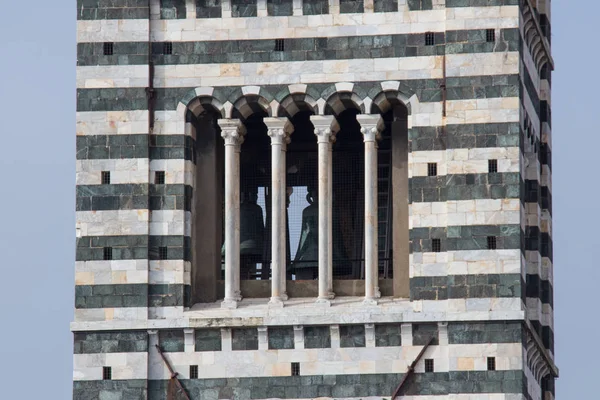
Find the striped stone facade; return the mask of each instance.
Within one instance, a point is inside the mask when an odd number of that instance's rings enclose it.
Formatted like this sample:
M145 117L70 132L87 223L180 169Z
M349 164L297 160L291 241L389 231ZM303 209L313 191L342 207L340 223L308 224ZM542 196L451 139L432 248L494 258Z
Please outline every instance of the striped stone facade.
M426 372L422 359L400 393L402 399L509 400L554 399L554 380L559 374L554 362L552 231L550 0L78 0L76 261L75 266L74 399L166 399L170 375L155 346L160 345L192 399L389 399L418 353L433 338L423 358L433 360L434 372ZM221 235L202 223L212 213L203 203L209 160L201 150L208 137L200 128L205 115L244 122L257 112L270 117L292 119L300 111L337 117L349 107L361 114L390 115L398 107L406 107L406 191L406 262L395 262L393 279L378 281L383 295L372 304L363 302L364 288L347 295L341 282L332 284L338 295L324 305L300 294L303 288L288 282L288 298L280 308L269 305L270 285L264 295L239 301L236 308L221 308L224 279L205 275L208 255L197 249L200 241L221 241ZM198 366L198 377L190 378L190 366ZM103 376L104 367L111 367L110 380ZM299 374L292 373L292 363L298 363ZM435 162L435 177L427 170Z

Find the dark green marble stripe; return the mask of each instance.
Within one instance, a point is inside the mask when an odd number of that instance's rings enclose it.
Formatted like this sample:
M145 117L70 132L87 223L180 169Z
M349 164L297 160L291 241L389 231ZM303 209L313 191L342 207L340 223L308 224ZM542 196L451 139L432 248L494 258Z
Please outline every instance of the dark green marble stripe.
M181 284L109 284L105 285L75 285L75 309L103 308L140 307L170 307L187 305L189 301L190 286Z
M220 41L172 42L172 54L163 55L163 42L152 43L152 55L155 65L207 64L224 63L283 62L321 60L396 58L453 54L485 53L515 51L519 51L519 34L516 28L500 29L497 42L486 42L486 29L434 32L434 45L425 45L425 33L362 36L319 37L315 38L285 38L285 51L275 51L275 39L230 40ZM77 66L116 65L144 65L148 63L148 42L114 42L112 55L104 55L102 42L84 42L78 44Z
M185 135L153 135L153 142L149 147L149 135L145 134L120 135L95 135L77 136L76 143L76 156L78 160L99 159L149 158L153 160L168 159L183 159L195 162L195 141L192 137Z
M76 211L125 210L147 209L152 210L180 210L191 211L192 186L181 184L104 184L100 185L77 185Z
M520 173L509 173L454 174L450 175L435 176L413 177L409 179L409 203L485 199L505 199L509 198L516 199L520 198L521 184Z
M116 353L143 352L148 352L148 335L147 331L122 331L118 332L104 331L98 332L74 332L74 354Z
M459 299L488 298L524 298L525 285L520 274L482 274L480 275L457 275L426 277L414 277L410 279L410 292L411 300L436 300Z
M432 252L432 239L440 239L441 251L483 250L488 249L487 237L492 236L496 237L497 243L497 249L521 249L522 232L519 225L472 225L470 226L456 226L425 228L415 228L411 229L409 235L411 243L411 251L415 253L420 252Z
M517 97L519 93L519 78L517 74L511 75L495 75L448 78L447 83L447 100L462 100L484 98ZM147 100L145 88L117 88L85 89L79 88L77 92L77 111L83 112L92 111L116 111L147 110ZM441 88L442 80L438 79L413 79L400 81L402 90L410 94L416 94L420 102L441 102L443 97ZM188 102L187 96L195 88L187 87L179 88L156 88L156 110L175 110L180 101ZM233 103L242 96L241 87L236 86L215 87L213 96L222 103L229 101ZM288 85L263 85L260 92L270 101L275 100L280 102L289 94ZM321 97L327 99L332 93L333 83L313 83L307 85L307 92L317 99ZM363 96L376 96L380 91L380 82L376 81L355 82L355 91Z
M449 344L477 344L500 343L522 343L524 332L522 322L516 321L506 321L502 322L448 322L448 340Z
M148 0L77 0L77 20L103 20L126 19L149 19L149 9Z
M99 261L104 259L104 247L112 247L112 260L131 260L138 259L142 260L146 259L155 260L159 260L159 247L167 247L167 260L180 260L191 261L191 252L190 254L191 241L190 237L177 235L145 236L147 235L122 235L118 236L85 236L77 238L76 255L76 261Z
M182 380L183 386L191 393L197 394L198 398L265 399L269 398L290 399L326 397L331 398L342 398L378 396L388 399L402 379L403 373L386 374L332 375L239 378L207 379ZM524 380L523 372L518 370L506 371L480 371L419 373L412 375L409 382L401 392L399 396L434 395L444 395L464 393L474 394L495 393L522 393ZM168 381L156 381L152 380L148 382L149 387L148 400L166 400Z

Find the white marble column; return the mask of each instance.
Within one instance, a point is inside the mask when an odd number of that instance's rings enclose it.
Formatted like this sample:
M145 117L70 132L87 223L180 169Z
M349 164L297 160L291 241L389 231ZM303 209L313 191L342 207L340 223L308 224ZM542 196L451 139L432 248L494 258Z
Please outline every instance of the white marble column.
M286 118L263 118L268 130L268 134L271 139L271 168L272 172L271 191L271 220L272 226L271 253L272 257L271 264L271 282L272 290L270 304L275 305L283 305L282 301L287 299L286 288L286 277L287 257L286 234L287 195L286 174L286 152L289 141L294 128L291 122Z
M332 257L331 203L332 188L331 173L332 156L331 147L335 139L335 135L339 130L339 125L333 116L316 116L312 115L310 119L314 126L318 142L318 214L319 218L318 261L318 297L317 302L324 303L328 303L333 294L331 286L332 278L330 277L332 269L331 263Z
M379 137L379 133L383 128L383 122L380 115L363 115L355 117L361 126L361 131L363 135L365 148L365 216L365 299L365 303L376 304L376 298L380 297L378 285L378 188L377 141Z
M237 302L241 300L240 283L240 151L246 131L240 120L234 119L219 119L218 123L221 128L221 135L225 142L225 258L225 298L221 305L224 308L237 308Z

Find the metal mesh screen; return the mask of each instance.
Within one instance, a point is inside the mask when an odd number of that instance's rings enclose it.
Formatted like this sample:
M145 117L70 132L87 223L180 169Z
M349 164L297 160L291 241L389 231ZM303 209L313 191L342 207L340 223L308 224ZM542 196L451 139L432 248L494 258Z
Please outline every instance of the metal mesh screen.
M335 279L364 279L364 144L360 127L355 117L358 111L351 109L343 112L338 118L340 125L340 131L333 146L333 166L332 170L333 180L332 207L333 275Z
M386 129L381 134L378 144L378 247L378 274L380 279L387 279L392 277L392 214L393 210L392 203L392 142L390 124L386 123Z
M292 119L295 128L290 145L288 146L287 159L288 212L289 246L290 262L288 270L288 279L297 280L313 280L318 278L318 195L317 188L318 166L317 161L318 157L316 136L314 134L314 128L309 119L311 113L307 111L300 111Z

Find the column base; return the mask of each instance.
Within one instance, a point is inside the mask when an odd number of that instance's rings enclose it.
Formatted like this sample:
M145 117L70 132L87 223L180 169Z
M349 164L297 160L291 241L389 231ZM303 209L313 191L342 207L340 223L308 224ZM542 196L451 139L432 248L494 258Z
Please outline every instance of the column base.
M271 297L268 303L268 307L271 308L283 308L284 306L284 299L281 297Z
M221 303L221 308L226 309L236 309L238 304L237 305L238 302L234 299L224 299Z
M280 298L285 301L289 300L289 296L288 296L287 292L285 292L281 294Z
M376 299L382 298L381 297L381 293L379 287L376 287L375 290L375 295L374 295Z
M239 302L239 300L240 302L243 298L241 294L241 291L238 290L234 292L234 300Z
M328 299L334 299L335 297L335 293L333 291L329 291L328 294Z
M377 305L378 303L376 299L374 298L366 298L363 300L363 304L366 305Z
M331 304L329 298L317 298L316 303L317 304L324 306L330 306Z

